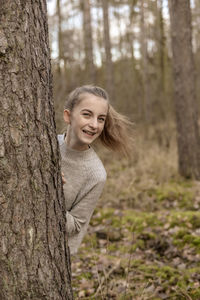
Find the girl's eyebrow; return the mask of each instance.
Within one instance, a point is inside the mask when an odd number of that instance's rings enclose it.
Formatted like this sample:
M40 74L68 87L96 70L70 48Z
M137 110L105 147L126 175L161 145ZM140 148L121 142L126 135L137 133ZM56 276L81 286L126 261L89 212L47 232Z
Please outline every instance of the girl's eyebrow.
M92 113L92 111L88 109L82 109L81 112L84 111L86 111Z
M92 114L93 112L91 110L87 109L82 109L81 112L86 111ZM105 116L106 118L106 114L100 114L100 116Z

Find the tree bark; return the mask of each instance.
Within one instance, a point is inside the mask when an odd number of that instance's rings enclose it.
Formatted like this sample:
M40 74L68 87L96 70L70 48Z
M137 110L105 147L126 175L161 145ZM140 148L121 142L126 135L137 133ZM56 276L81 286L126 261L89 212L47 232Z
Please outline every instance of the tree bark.
M113 100L114 96L113 94L114 88L113 67L112 62L111 46L110 37L109 15L108 0L102 0L103 15L104 31L104 45L105 49L106 65L106 88L109 94L111 100L112 98Z
M158 17L157 15L158 22L157 22L159 34L157 44L158 42L159 60L160 78L160 88L163 94L164 94L165 90L165 36L164 27L163 8L163 0L161 0L157 2L157 11Z
M90 5L90 1L88 0L81 0L80 2L83 9L83 25L84 37L85 57L86 80L86 83L93 83L95 80L95 70L93 58L93 46L92 33L91 18Z
M179 161L179 166L180 174L188 178L193 177L200 180L200 146L198 122L198 113L195 89L195 71L192 47L191 13L190 8L190 0L169 0L171 27L172 51L173 54L172 61L174 77L175 103L177 127L177 137Z
M147 30L145 22L145 9L144 0L141 0L140 5L140 27L141 31L140 36L141 54L142 70L142 74L143 94L143 107L144 119L146 127L146 131L148 131L148 124L150 123L151 119L150 105L149 98L150 100L149 89L149 79L148 72L149 74L148 67L148 59L147 40Z
M155 3L154 13L155 15L155 36L154 38L156 43L156 47L157 51L155 59L155 71L157 79L156 86L156 94L154 98L154 103L155 107L153 115L153 122L154 124L161 121L162 122L166 119L166 115L168 111L168 103L166 95L166 62L167 58L166 49L166 43L164 23L163 12L163 0L157 0Z
M0 12L0 142L0 260L0 299L12 300L25 299L46 299L50 300L73 299L71 286L70 263L70 257L66 241L64 196L63 196L58 147L55 128L52 94L52 80L50 64L50 54L48 42L48 33L46 11L46 0L40 0L30 1L2 0Z
M195 26L194 31L194 39L195 49L198 54L200 53L200 4L199 0L195 0L194 2L195 4L194 11L193 13Z
M57 27L58 32L57 32L58 48L58 73L60 76L61 72L61 59L63 59L63 50L62 52L63 48L62 50L63 45L62 40L62 20L60 4L60 0L57 0L56 3L57 9L58 25L58 29Z

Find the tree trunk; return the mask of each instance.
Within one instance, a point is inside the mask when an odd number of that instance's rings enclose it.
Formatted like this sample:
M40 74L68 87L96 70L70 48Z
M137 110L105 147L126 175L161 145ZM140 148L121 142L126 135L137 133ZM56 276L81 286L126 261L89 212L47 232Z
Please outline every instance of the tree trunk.
M113 68L112 61L111 48L110 35L109 16L108 1L106 0L102 0L103 15L104 31L104 41L106 61L106 88L109 94L111 100L112 98L112 101L114 97L113 93L114 89Z
M155 24L155 38L157 51L156 60L156 71L155 69L157 79L156 86L156 94L154 98L154 104L155 106L153 115L154 121L153 123L159 122L163 122L166 118L166 114L168 110L168 105L167 98L165 94L166 90L165 91L166 75L166 43L164 23L163 12L163 0L157 0L155 3L155 13L154 11L156 21Z
M171 27L172 49L173 56L172 61L174 77L175 101L177 128L177 136L180 174L188 178L193 177L200 180L200 144L199 139L198 118L197 105L195 91L195 72L192 48L191 18L190 5L190 0L169 0Z
M59 154L55 128L52 94L52 79L50 65L50 54L48 42L48 33L46 11L46 4L45 0L25 1L2 0L0 12L0 96L0 146L0 264L0 299L12 300L25 299L46 299L50 300L73 299L70 276L70 257L66 242L64 201L60 171Z
M149 125L151 119L150 112L150 108L149 97L150 99L149 91L149 87L148 68L148 59L147 40L147 31L145 21L145 11L144 0L141 0L140 5L140 15L141 13L140 20L140 26L141 30L140 37L141 53L142 59L141 57L142 65L142 74L143 94L143 107L144 119L146 127L146 131L148 131L148 123Z
M90 1L88 0L81 0L80 2L83 9L83 22L84 40L85 54L85 58L86 78L86 84L93 83L95 80L95 70L93 58L93 48L92 33L91 18L90 5Z
M61 59L63 59L62 46L62 19L60 5L60 0L57 0L56 4L57 8L58 27L57 37L58 43L58 72L59 76L61 73Z
M157 15L158 21L158 33L159 31L158 42L159 60L160 78L160 88L162 93L164 94L165 90L165 35L164 28L163 9L163 0L161 0L157 2L157 11L158 17Z
M196 52L200 53L200 1L198 0L193 1L195 2L194 12L193 13L195 26L194 31L195 35L194 33L194 43Z

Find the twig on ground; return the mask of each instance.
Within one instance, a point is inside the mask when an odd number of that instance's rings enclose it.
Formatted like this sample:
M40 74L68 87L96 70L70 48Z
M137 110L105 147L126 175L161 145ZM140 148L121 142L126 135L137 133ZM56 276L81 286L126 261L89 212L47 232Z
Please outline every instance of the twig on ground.
M93 297L96 297L102 289L102 287L104 283L104 281L108 279L111 274L118 268L121 262L121 261L120 259L114 267L113 265L113 269L112 267L106 275L106 272L103 278L101 278L101 281L96 291L96 292Z
M175 291L183 296L185 296L187 300L192 300L192 299L188 293L184 290L180 288L178 288L176 289L175 287Z

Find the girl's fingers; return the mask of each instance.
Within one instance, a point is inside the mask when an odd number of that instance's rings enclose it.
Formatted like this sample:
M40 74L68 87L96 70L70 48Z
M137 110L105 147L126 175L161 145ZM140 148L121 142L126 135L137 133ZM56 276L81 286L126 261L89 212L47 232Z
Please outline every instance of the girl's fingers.
M65 174L61 173L62 177L62 183L65 184L66 182L65 177L64 179L64 175Z

